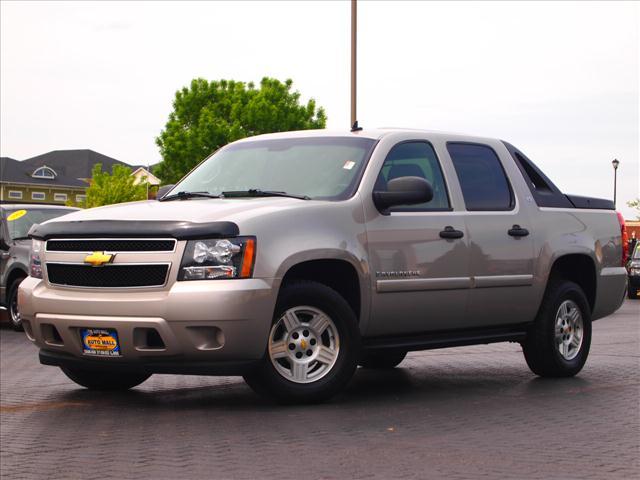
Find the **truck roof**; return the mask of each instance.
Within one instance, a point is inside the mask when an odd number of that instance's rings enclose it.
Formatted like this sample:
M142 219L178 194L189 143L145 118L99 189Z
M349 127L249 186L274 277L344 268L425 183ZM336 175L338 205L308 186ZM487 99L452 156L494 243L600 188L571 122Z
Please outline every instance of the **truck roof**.
M237 142L245 142L258 139L262 140L275 139L315 137L361 137L374 139L378 140L386 136L401 133L409 133L413 132L427 135L435 140L441 138L483 142L490 140L495 142L496 138L483 137L458 133L419 129L403 128L377 128L373 129L364 129L356 131L344 130L331 130L325 129L292 131L272 133L259 135L239 140Z

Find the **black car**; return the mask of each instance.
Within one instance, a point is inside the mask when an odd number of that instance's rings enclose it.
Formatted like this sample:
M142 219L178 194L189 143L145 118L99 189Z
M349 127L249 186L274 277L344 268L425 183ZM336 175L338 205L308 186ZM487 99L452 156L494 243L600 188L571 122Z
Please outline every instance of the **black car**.
M16 204L2 204L0 208L0 307L9 310L9 319L13 328L20 331L22 327L19 312L17 308L17 292L19 283L29 275L29 260L31 241L27 235L33 224L39 224L51 219L67 214L78 209L69 207L50 205Z
M628 278L628 299L638 299L638 291L640 288L640 242L637 242L627 264Z

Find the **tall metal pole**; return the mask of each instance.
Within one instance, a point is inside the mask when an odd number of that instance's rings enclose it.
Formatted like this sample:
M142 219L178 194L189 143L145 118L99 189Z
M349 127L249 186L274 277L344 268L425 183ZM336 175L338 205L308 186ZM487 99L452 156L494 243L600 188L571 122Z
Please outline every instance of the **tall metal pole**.
M614 169L614 191L613 198L614 208L616 207L617 187L617 170L620 163L619 160L615 159L612 161L612 165Z
M357 0L351 0L351 125L354 125L357 120L356 107L357 83L357 38Z
M617 169L618 168L614 169L614 193L613 198L614 208L616 208L616 204L617 188Z

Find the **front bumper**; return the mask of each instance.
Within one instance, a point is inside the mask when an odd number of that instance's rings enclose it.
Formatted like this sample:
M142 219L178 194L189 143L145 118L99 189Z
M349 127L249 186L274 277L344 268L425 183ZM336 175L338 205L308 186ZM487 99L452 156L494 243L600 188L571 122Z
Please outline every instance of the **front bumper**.
M640 276L636 275L630 276L632 275L629 275L628 280L629 286L633 287L634 288L640 288Z
M226 376L242 375L249 372L259 364L259 360L231 361L186 361L180 358L163 358L149 359L144 362L132 362L122 361L114 362L91 358L81 358L66 353L46 350L40 350L39 359L41 364L45 365L91 371L99 371L152 374L156 373L163 374L221 375Z
M76 289L50 287L42 280L29 277L19 287L19 306L28 338L41 349L41 362L50 365L76 365L83 368L108 368L172 373L227 374L261 358L265 351L279 284L278 280L264 279L251 279L175 282L170 289L159 291ZM83 355L80 328L108 328L117 331L122 356L105 358Z

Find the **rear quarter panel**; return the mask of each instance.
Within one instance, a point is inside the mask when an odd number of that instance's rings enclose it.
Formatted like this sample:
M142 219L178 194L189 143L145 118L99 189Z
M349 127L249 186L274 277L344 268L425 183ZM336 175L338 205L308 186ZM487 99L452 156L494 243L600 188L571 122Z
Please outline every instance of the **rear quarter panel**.
M596 294L592 316L594 320L613 313L622 304L626 283L625 269L621 266L622 242L619 223L615 211L604 210L546 208L538 208L535 214L535 228L534 251L537 258L534 277L537 284L536 292L538 305L540 303L554 262L565 255L574 254L586 255L593 260L596 272Z

